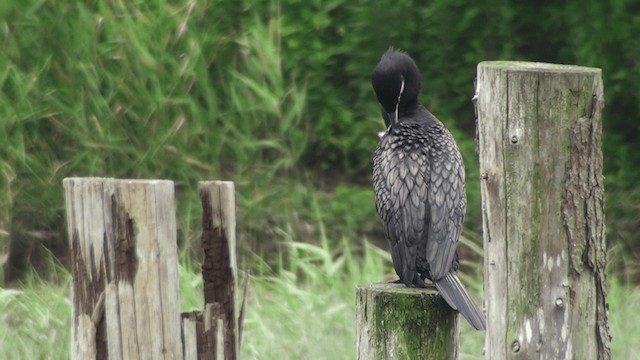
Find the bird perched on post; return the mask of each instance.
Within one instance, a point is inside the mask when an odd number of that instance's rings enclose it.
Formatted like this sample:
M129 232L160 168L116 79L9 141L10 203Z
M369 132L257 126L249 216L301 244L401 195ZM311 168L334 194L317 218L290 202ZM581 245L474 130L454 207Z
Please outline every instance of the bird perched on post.
M464 164L459 150L452 136L442 123L419 102L418 97L421 91L420 72L414 60L404 52L389 49L382 56L372 75L372 85L383 110L382 114L387 130L380 135L380 140L374 156L373 183L377 210L382 220L385 233L390 245L394 268L402 283L408 286L425 287L424 279L430 279L449 306L459 311L475 329L484 330L486 326L484 316L456 275L459 262L456 250L466 209L465 176Z

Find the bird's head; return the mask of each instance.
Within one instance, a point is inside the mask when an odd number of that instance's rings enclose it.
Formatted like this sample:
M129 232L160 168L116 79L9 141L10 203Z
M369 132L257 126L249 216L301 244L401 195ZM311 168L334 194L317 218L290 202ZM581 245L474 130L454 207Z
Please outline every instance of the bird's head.
M400 114L403 110L416 105L418 96L421 90L420 72L415 62L410 56L403 52L391 48L383 54L378 64L375 68L372 75L372 85L378 99L384 111L384 118L387 126L397 123Z

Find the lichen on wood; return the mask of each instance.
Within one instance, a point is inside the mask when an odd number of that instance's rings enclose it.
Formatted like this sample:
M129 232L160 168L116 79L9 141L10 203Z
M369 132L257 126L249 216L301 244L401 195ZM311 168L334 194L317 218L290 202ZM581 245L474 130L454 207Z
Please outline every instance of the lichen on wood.
M357 307L356 311L358 360L386 359L457 359L458 349L459 317L434 290L408 288L401 284L384 284L361 285L357 287Z
M605 278L605 256L601 138L601 113L603 94L600 69L566 65L518 62L485 62L479 64L476 94L485 257L485 295L487 314L486 359L540 358L567 359L610 359L609 332L607 325Z

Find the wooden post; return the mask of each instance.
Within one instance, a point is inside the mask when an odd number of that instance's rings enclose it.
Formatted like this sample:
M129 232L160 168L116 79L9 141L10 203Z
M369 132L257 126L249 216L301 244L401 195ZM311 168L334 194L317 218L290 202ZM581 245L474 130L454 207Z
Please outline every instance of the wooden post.
M65 192L68 232L72 251L73 297L73 311L74 317L72 351L72 359L182 359L182 346L180 334L180 300L178 283L176 225L173 182L157 180L122 180L98 178L68 178L63 181Z
M204 320L204 359L235 360L239 355L239 330L240 326L237 322L235 306L236 275L237 269L235 230L236 226L235 209L235 191L233 182L213 181L206 181L198 183L203 210L203 222L202 245L204 256L202 268L204 284L205 309Z
M427 359L457 359L459 344L459 314L451 309L434 290L408 288L401 284L391 284L383 283L357 287L356 312L357 334L357 360Z
M484 235L485 266L484 270L487 323L485 359L610 359L610 339L607 317L605 274L606 261L601 140L601 112L604 102L600 69L574 66L519 62L483 62L478 65L477 89L478 131Z
M202 313L199 311L194 311L187 313L183 313L181 316L182 324L182 332L184 356L183 360L199 360L199 354L203 353L204 340L203 337L203 324Z

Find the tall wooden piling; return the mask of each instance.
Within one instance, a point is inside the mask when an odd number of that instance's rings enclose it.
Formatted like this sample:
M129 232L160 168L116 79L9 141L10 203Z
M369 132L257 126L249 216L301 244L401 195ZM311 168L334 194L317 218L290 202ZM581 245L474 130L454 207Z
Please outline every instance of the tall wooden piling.
M484 233L485 269L485 296L487 319L485 359L610 359L610 337L607 322L607 307L605 280L606 255L601 140L601 112L604 102L600 69L573 66L517 62L483 62L478 65L477 90L478 134Z

